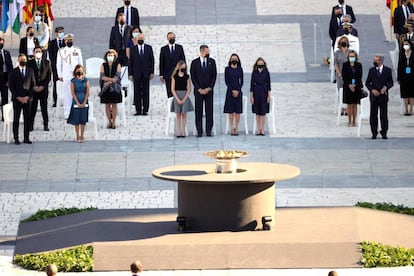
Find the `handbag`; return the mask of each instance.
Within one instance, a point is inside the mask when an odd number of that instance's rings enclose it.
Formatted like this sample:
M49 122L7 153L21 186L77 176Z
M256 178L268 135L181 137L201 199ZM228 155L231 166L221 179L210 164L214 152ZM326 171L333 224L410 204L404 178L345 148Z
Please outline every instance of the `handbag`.
M363 89L360 89L359 91L359 95L358 95L360 99L364 98L368 96L368 92Z
M108 93L114 93L121 94L121 85L120 81L118 81L114 83L109 84L111 85L103 86L102 88L98 95L99 96L101 97L103 94Z

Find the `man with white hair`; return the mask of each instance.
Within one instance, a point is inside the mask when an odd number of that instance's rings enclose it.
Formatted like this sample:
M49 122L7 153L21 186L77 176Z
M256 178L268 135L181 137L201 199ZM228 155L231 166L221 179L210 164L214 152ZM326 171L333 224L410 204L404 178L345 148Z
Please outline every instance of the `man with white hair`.
M65 47L59 49L57 56L56 67L59 81L61 82L60 89L57 90L58 97L63 99L64 111L64 116L66 120L69 116L72 102L71 90L70 85L73 77L73 73L75 66L79 64L83 65L82 53L80 48L73 45L73 34L68 34L64 36Z

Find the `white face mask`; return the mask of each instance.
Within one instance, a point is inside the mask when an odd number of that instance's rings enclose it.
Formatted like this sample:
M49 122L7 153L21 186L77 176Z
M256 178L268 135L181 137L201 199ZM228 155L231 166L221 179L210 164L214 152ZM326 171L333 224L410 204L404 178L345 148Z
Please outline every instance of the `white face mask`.
M409 50L411 47L409 45L405 45L402 47L406 50Z
M58 37L61 39L63 39L64 35L65 35L64 32L60 32L62 33L58 33Z
M137 37L139 33L137 32L133 32L135 33L132 33L133 38L136 38Z
M109 62L113 62L114 60L114 56L107 56L108 63Z
M35 21L38 22L41 20L41 16L35 16Z
M37 59L41 59L42 57L42 53L35 53L35 58Z

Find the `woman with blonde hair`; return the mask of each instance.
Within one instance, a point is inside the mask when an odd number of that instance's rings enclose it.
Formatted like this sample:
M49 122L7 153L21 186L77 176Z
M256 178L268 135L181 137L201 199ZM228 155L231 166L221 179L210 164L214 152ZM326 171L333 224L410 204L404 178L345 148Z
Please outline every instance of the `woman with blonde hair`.
M195 110L194 109L189 97L191 89L191 84L189 76L187 72L187 67L185 61L179 60L171 76L171 91L174 98L173 103L171 107L171 112L176 112L177 138L184 138L187 120L187 112Z

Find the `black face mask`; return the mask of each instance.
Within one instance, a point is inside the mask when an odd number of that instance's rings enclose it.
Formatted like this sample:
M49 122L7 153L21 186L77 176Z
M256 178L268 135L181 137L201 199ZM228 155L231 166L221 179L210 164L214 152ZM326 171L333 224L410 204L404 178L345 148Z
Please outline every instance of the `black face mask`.
M210 55L209 54L208 52L205 56L205 58L207 58L208 59Z
M180 72L185 73L186 71L186 69L180 69Z
M138 44L141 45L145 44L144 43L144 40L140 39L139 41L138 39Z
M376 67L378 67L379 64L377 62L373 62L373 65Z
M237 65L240 63L236 60L232 60L231 63L233 65Z
M342 5L344 4L344 0L339 0L339 4Z
M257 68L260 69L266 68L265 67L265 65L257 65Z
M175 43L175 39L173 38L169 40L169 42L171 45Z
M2 50L4 46L4 44L2 42L0 45L0 50Z
M27 65L27 62L25 61L21 61L20 60L19 65L23 67Z
M30 32L32 33L29 33L29 36L32 37L34 36L34 33Z
M335 14L337 15L335 16L339 18L342 17L342 13L338 13L339 14Z
M76 75L80 77L81 76L83 75L83 72L79 71L78 72L77 70Z
M125 24L125 21L122 20L118 23L122 26Z
M130 5L130 1L126 1L124 2L126 6L129 6Z
M72 47L73 46L73 42L67 42L66 45L68 47Z
M347 43L345 42L341 42L340 46L343 47L347 47Z

